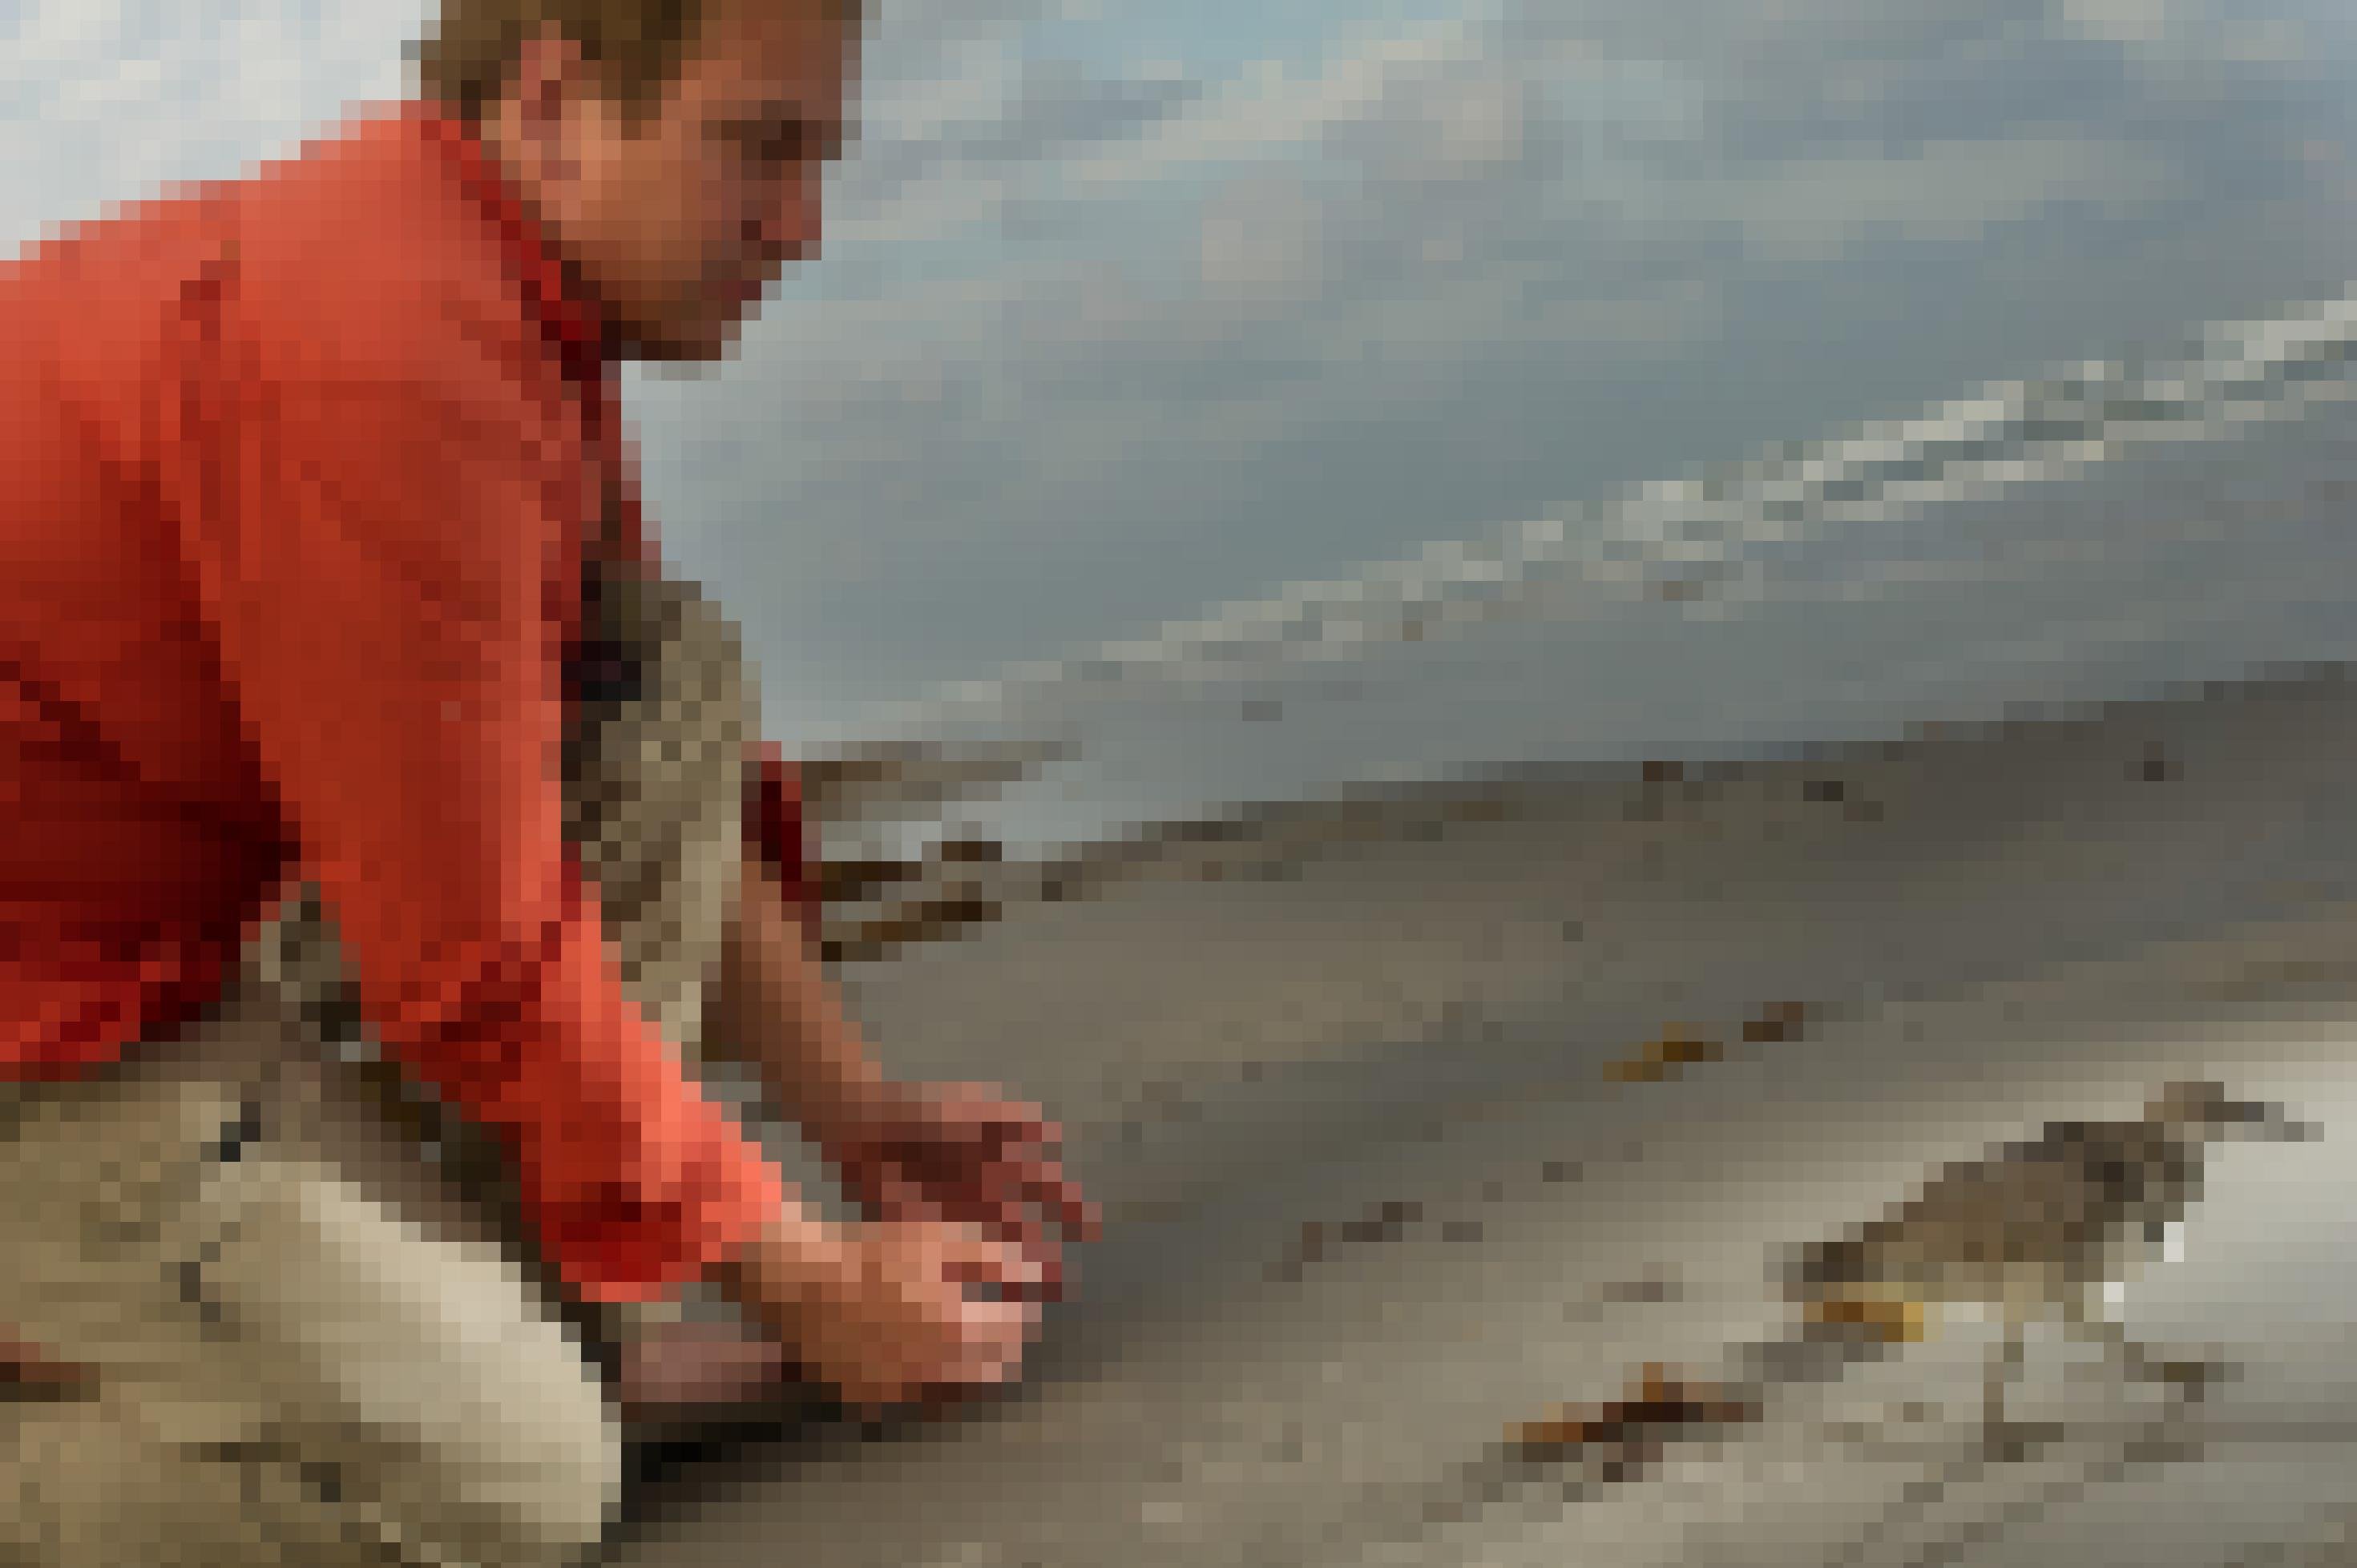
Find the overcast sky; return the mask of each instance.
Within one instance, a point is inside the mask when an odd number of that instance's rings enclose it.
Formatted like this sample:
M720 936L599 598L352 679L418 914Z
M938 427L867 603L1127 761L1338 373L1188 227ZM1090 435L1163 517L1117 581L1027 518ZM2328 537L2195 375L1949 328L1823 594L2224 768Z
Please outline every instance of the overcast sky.
M859 142L833 180L823 253L777 288L730 361L683 378L625 372L649 498L674 561L708 583L748 631L775 733L791 746L857 732L884 704L1314 578L1570 508L1612 489L1920 407L2059 360L2111 356L2345 287L2350 276L2357 25L2342 0L886 0L870 26ZM11 116L0 206L12 246L174 180L228 177L331 126L345 104L408 91L404 48L429 21L420 0L1 0L0 103ZM2108 617L2150 644L2222 568L2179 551L2082 603L1990 593L1835 623L1813 612L1697 641L1667 622L1518 659L1568 711L1489 685L1497 725L1577 731L1598 746L1708 745L1770 721L1715 726L1748 678L1805 726L1827 671L1925 667L1924 626L1948 626L1959 670L2001 644L2068 661L2057 626ZM2315 592L2326 562L2274 551L2275 573L2209 627L2194 665L2271 656L2285 593ZM1672 735L1628 724L1671 712L1694 715Z

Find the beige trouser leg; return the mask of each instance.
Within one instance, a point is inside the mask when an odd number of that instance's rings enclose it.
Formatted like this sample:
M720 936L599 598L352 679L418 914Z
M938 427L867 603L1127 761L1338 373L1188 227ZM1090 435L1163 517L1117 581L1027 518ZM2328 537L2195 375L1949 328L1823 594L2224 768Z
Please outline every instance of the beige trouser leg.
M619 646L641 655L641 677L633 692L610 702L586 703L568 774L568 832L582 850L584 869L599 888L606 928L617 949L625 988L717 1099L736 1099L752 1131L768 1129L767 1111L746 1101L750 1083L734 1046L705 1029L705 1004L736 912L744 859L746 752L759 727L758 689L735 625L693 585L666 577L599 575L595 597L599 622ZM592 1332L610 1341L645 1322L686 1314L726 1318L735 1313L710 1287L693 1283L670 1301L592 1316Z
M99 1369L95 1398L0 1405L0 1564L484 1564L571 1563L598 1536L619 1497L621 1439L562 1301L519 1224L511 1181L480 1133L418 1096L396 1094L362 1038L338 1045L341 966L330 923L305 896L257 940L245 972L212 1013L177 1040L135 1047L118 1066L71 1084L32 1087L0 1098L0 1318L56 1354ZM657 653L639 697L587 711L573 769L573 820L632 995L692 1058L737 882L748 685L731 630L687 588L620 585L604 595L603 613Z

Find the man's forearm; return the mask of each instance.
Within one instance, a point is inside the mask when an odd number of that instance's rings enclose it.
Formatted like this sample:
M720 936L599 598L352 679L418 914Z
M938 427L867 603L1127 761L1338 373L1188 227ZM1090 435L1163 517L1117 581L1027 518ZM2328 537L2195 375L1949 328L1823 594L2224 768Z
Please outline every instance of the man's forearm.
M850 1020L774 874L758 854L745 855L741 901L726 946L709 1026L754 1066L777 1105L820 1136L846 1124L879 1095L886 1080Z
M789 1347L801 1341L807 1332L809 1314L823 1308L826 1297L842 1288L854 1264L853 1254L842 1232L820 1218L809 1206L797 1200L759 1230L744 1245L715 1264L708 1276L726 1298L745 1310L770 1337Z

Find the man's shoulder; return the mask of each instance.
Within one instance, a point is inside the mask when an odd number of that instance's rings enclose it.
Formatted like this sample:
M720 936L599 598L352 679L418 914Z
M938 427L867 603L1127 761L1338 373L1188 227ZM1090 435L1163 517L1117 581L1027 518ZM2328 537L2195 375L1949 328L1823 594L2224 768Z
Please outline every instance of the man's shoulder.
M413 103L361 104L330 128L234 178L178 186L88 221L65 224L0 265L0 314L28 348L48 338L66 381L104 397L116 383L174 372L172 341L222 354L274 382L317 376L457 384L490 367L528 366L532 329L506 271L496 229L474 209Z
M447 153L427 134L414 104L363 105L328 134L307 140L298 155L257 170L235 188L234 260L238 317L259 343L281 351L289 365L316 364L363 374L379 368L405 378L447 372L484 359L509 364L531 347L533 331L508 269L498 231L462 188Z

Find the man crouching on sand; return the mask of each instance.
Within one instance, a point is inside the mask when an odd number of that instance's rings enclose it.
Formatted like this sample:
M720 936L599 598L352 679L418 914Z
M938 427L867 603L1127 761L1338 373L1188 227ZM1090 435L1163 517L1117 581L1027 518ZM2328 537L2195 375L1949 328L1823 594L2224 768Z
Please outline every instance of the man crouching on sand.
M841 149L863 18L824 0L448 0L421 55L425 90L249 175L65 231L0 267L0 427L11 432L0 521L0 1350L17 1369L0 1412L0 1560L57 1564L558 1564L601 1538L621 1485L621 1410L754 1394L798 1369L861 1411L920 1406L1010 1377L1061 1272L1040 1213L1085 1240L1097 1223L1054 1161L1055 1128L987 1090L887 1083L842 1018L794 901L802 870L792 781L755 735L753 683L726 621L660 569L614 398L618 361L721 359L745 310L818 237L820 178ZM685 1069L723 1049L748 1060L840 1171L868 1222L839 1229L810 1212ZM599 1326L698 1287L724 1294L762 1334L734 1343L662 1326L609 1342Z

